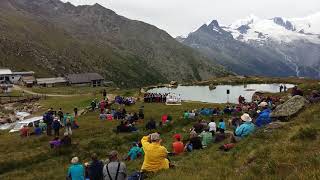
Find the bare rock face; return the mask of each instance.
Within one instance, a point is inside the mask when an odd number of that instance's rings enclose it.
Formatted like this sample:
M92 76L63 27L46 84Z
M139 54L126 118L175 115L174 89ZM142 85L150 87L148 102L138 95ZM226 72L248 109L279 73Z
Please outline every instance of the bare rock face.
M276 107L276 109L272 112L271 117L274 118L288 117L292 116L296 114L301 110L309 103L304 97L298 95L296 96L295 96L290 99L283 104L280 105Z

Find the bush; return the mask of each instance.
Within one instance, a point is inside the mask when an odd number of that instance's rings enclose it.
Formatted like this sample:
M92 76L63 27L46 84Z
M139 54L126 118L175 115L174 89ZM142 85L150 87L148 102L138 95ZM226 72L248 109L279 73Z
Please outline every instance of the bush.
M302 140L314 140L316 139L318 134L318 130L314 128L306 127L308 128L300 128L299 131L290 139L293 140L299 139Z

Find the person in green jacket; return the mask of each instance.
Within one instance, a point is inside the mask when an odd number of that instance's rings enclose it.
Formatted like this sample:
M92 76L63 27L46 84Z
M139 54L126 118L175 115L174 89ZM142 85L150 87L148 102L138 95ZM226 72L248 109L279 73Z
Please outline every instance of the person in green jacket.
M205 128L205 130L200 134L202 145L204 148L211 144L213 141L213 137L211 132L209 132L209 128Z
M85 173L84 166L80 163L79 162L79 158L77 157L73 157L71 161L71 165L69 166L68 171L67 178L73 180L84 180L85 178Z

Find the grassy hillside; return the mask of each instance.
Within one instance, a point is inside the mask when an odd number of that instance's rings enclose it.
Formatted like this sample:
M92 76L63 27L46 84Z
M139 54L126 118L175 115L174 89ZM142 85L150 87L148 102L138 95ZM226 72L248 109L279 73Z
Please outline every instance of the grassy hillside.
M297 116L293 118L281 128L270 130L260 129L253 135L237 144L235 148L228 152L217 151L220 144L215 144L204 150L187 153L181 156L170 158L177 167L151 176L151 179L194 179L248 179L260 178L265 179L320 179L319 169L320 161L319 157L320 147L319 139L320 127L319 118L320 104L315 104L308 107ZM43 179L64 179L69 162L72 156L79 156L82 162L89 162L90 154L96 152L103 160L111 149L116 149L121 153L121 157L125 156L131 143L138 140L148 132L142 129L144 123L137 125L140 129L139 133L116 135L112 130L119 123L99 120L97 113L89 113L79 118L80 129L74 131L73 142L78 143L70 149L65 149L58 151L51 150L48 145L49 138L45 136L22 139L16 134L9 134L5 132L0 132L0 179L22 179L26 180ZM172 115L174 121L172 125L160 129L165 145L169 151L173 133L181 133L185 139L188 135L188 129L195 123L181 119L182 111L204 107L222 107L222 105L203 103L183 103L183 106L167 106L160 104L145 104L146 119L153 117L159 121L162 114L167 113ZM44 110L51 107L56 109L61 107L67 111L71 112L74 106L83 107L87 106L92 99L101 95L87 94L88 90L84 88L84 92L81 96L69 97L52 97L41 101ZM127 163L129 173L138 170L142 164L142 159ZM300 85L304 90L313 89L320 89L320 85L317 81L313 83L305 83ZM136 112L142 103L137 104L126 108L128 112ZM112 91L118 94L136 94L135 90Z

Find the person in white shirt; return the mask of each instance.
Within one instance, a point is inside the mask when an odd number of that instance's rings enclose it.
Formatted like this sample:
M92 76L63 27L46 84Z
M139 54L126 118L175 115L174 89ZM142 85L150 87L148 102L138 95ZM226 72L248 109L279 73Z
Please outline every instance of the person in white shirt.
M209 128L209 132L211 132L213 136L214 136L214 135L216 132L216 124L214 120L215 119L211 119L211 122L208 124Z

